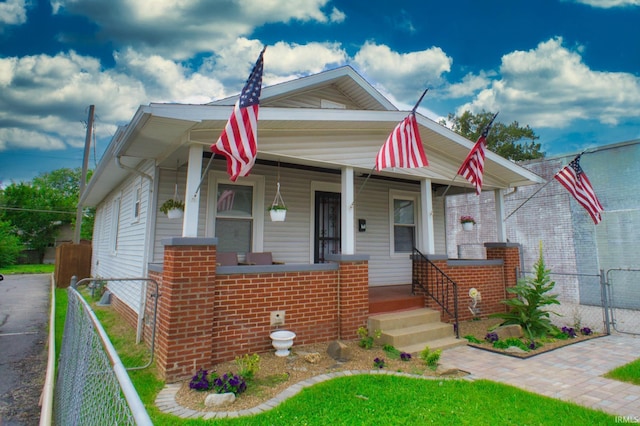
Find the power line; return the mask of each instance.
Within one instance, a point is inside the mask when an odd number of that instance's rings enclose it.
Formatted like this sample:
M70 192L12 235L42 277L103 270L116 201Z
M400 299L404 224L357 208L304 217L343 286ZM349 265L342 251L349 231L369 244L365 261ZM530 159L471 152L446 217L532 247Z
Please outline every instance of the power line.
M30 212L47 213L53 213L70 214L74 214L77 212L71 211L47 210L37 209L32 209L20 208L10 207L0 206L0 210L22 211Z

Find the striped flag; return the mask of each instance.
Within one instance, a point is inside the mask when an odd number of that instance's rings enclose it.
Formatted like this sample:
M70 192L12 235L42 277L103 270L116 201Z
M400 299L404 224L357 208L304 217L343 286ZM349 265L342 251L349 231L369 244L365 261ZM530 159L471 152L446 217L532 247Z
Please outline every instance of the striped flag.
M213 154L223 154L227 159L227 171L231 181L235 181L240 176L247 176L253 167L257 153L257 125L259 106L259 99L261 92L263 69L263 56L266 46L261 52L257 61L243 89L225 128L216 143L210 146Z
M481 193L483 178L484 166L486 143L486 139L493 123L498 113L496 113L484 129L482 133L464 161L457 173L467 179L471 184L475 185L477 196Z
M391 133L377 154L375 167L378 172L384 168L392 167L407 168L416 168L428 166L428 163L421 140L414 110L413 112L397 125Z
M602 219L600 212L605 211L597 198L590 182L579 163L581 155L579 155L553 177L560 182L588 212L595 224L598 224Z

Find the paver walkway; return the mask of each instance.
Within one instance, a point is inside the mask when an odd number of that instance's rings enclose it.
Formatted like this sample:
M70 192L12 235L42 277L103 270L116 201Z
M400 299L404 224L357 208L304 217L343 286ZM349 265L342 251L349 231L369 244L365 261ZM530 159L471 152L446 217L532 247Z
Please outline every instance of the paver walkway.
M640 357L640 338L626 335L612 335L585 341L526 359L511 357L467 346L461 346L443 351L442 362L470 373L469 380L486 379L515 386L535 393L575 403L595 409L599 409L614 415L623 416L628 420L640 423L640 387L601 377L605 373ZM201 412L182 407L175 402L175 395L182 384L167 385L156 398L156 404L161 411L185 418L210 418L233 417L255 414L271 409L306 387L336 377L361 373L384 374L403 374L382 370L370 371L348 371L321 375L293 385L271 400L257 407L248 410L221 412Z
M521 359L502 355L466 346L462 346L448 350L442 356L443 361L460 369L471 373L471 379L486 379L510 385L539 394L579 404L590 408L597 409L619 416L629 416L640 423L640 386L625 383L605 378L602 375L615 368L640 358L640 338L627 335L610 335L578 343L526 359Z

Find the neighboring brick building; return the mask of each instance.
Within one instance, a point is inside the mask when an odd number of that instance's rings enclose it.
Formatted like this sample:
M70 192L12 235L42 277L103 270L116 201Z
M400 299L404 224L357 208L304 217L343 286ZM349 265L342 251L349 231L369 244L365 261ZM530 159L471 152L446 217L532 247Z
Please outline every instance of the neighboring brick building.
M627 142L593 148L583 155L580 162L605 210L602 222L596 226L586 212L553 177L560 170L576 157L577 153L526 162L521 165L547 180L549 184L518 188L505 194L505 217L522 205L515 213L506 219L508 241L520 243L523 249L524 270L529 273L539 254L539 244L542 243L544 259L548 268L557 273L597 275L601 269L606 271L611 268L640 268L640 200L637 176L640 168L640 139ZM450 257L471 258L484 258L482 242L495 240L494 194L485 192L478 198L473 192L465 195L449 196L446 202L447 220L447 253ZM597 277L581 277L554 276L561 301L595 306L601 302ZM617 302L621 307L640 308L640 296L638 286L617 286ZM461 215L473 215L478 223L471 232L464 231L456 224Z

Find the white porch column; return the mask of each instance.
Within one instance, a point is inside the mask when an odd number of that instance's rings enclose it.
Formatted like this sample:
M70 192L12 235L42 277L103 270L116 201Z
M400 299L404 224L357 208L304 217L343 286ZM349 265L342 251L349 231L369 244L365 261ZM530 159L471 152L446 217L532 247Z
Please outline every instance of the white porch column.
M355 217L354 194L354 170L350 167L343 167L341 173L341 250L343 255L350 255L355 254Z
M495 205L497 233L497 242L507 242L507 238L505 218L504 197L503 190L499 189L494 190Z
M420 227L421 231L418 240L418 249L425 254L435 254L435 242L433 216L433 208L432 185L430 179L423 179L421 182L421 198L420 196L421 204Z
M196 191L201 180L202 166L203 145L198 144L194 144L189 147L188 167L187 174L185 200L185 210L183 220L183 226L182 237L197 237L200 194L200 190Z

